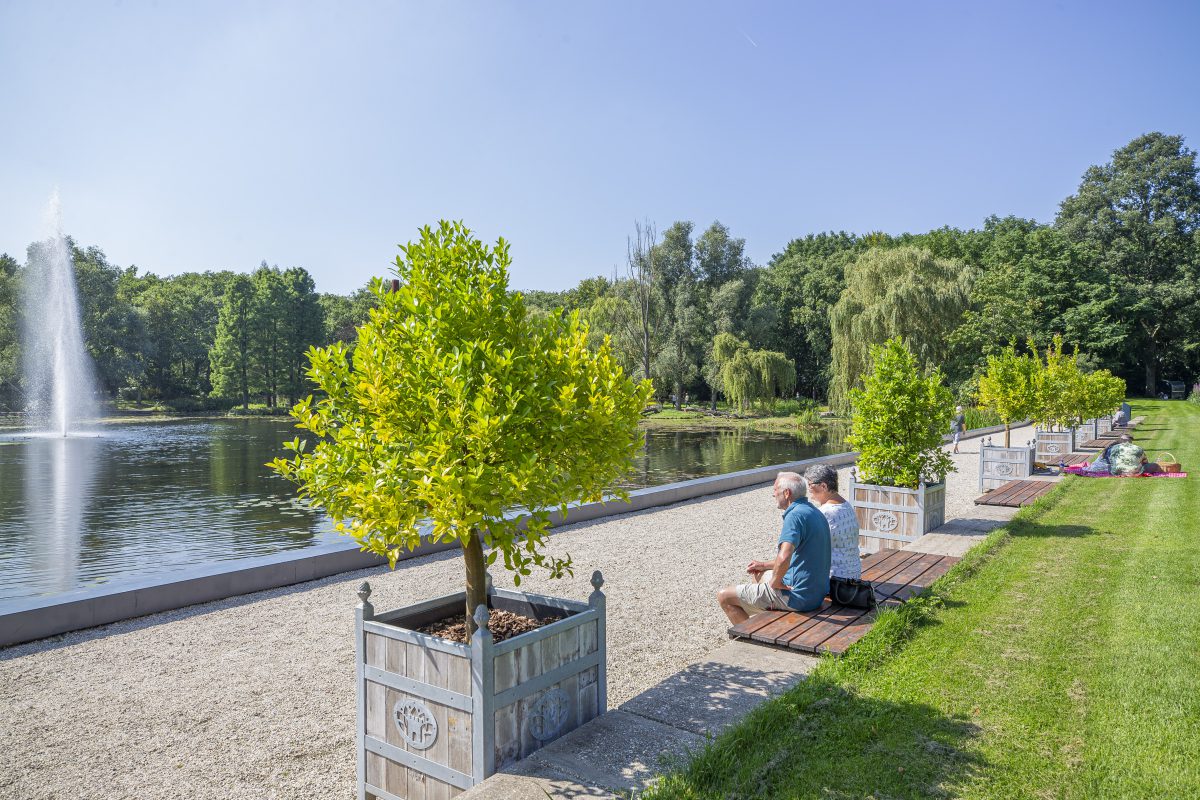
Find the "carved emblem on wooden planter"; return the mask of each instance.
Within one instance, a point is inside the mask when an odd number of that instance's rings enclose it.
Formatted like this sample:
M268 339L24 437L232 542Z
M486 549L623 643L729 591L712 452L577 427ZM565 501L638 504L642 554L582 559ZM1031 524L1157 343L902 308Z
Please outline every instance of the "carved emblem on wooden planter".
M556 687L543 694L531 707L528 721L529 731L532 736L539 741L544 741L552 738L558 734L566 722L569 712L569 701L565 692L561 689Z
M995 465L994 470L995 474L1002 476L1008 476L1013 474L1014 470L1012 464L1006 463L999 463Z
M408 745L419 750L425 750L434 744L438 735L437 723L427 706L416 699L400 700L395 704L393 716L394 722L401 736Z
M1061 451L1061 445L1057 443L1047 443L1045 446L1046 451L1049 453L1056 454Z
M872 517L872 523L875 529L880 532L890 532L894 530L898 527L899 521L895 514L884 511L878 511Z

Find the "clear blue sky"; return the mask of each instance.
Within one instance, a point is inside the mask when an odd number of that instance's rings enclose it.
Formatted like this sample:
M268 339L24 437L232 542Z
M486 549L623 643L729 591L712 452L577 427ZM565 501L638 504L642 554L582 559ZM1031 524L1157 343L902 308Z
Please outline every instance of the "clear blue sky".
M1086 170L1137 135L1153 130L1182 135L1199 150L1200 3L644 2L71 2L0 0L0 249L23 259L51 191L60 190L66 230L81 243L101 246L112 262L164 274L207 269L252 270L260 262L308 268L322 291L347 292L382 273L419 226L445 217L462 219L488 241L502 234L513 244L513 287L561 289L622 264L634 220L725 222L760 265L794 237L824 230L917 232L944 225L976 227L991 213L1049 220Z

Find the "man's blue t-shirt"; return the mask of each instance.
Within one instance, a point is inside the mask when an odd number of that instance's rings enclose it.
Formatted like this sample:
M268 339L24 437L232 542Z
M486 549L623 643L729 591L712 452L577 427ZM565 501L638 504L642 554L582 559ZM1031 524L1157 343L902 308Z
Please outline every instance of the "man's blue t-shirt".
M783 514L783 525L778 544L786 542L792 544L794 548L789 567L784 577L784 584L792 588L787 594L788 606L798 611L808 611L818 608L829 591L829 579L831 555L831 539L829 526L825 516L804 497L793 502Z

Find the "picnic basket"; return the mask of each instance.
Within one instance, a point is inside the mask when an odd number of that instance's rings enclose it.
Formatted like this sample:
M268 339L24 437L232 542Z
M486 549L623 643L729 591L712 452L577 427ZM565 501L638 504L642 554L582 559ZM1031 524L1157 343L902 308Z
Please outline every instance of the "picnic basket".
M1161 469L1165 472L1174 473L1182 471L1182 465L1176 460L1174 455L1168 452L1164 452L1159 454L1155 460Z

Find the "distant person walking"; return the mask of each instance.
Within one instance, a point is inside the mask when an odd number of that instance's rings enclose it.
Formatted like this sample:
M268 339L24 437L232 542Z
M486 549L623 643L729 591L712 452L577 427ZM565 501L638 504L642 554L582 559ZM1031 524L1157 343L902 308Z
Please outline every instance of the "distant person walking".
M952 420L951 425L951 431L953 446L952 453L959 454L959 442L962 434L965 428L965 416L963 412L963 407L960 405L955 407L955 415Z

